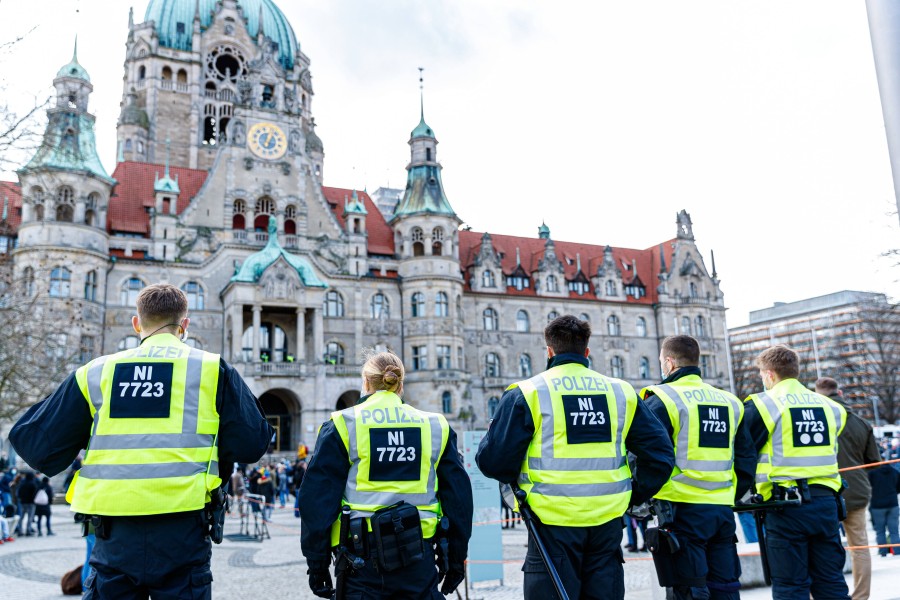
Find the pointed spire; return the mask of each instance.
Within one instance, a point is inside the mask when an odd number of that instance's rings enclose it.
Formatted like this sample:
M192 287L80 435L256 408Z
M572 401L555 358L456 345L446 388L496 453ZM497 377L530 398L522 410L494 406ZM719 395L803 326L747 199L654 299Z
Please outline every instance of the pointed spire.
M76 32L74 43L73 55L72 60L73 64L78 62L77 57L77 49L78 43L77 34Z
M166 143L166 149L165 172L165 178L170 179L169 165L170 155L170 140L167 136Z
M538 230L540 240L541 239L550 239L550 229L543 220L541 225Z
M199 0L195 0L195 9L194 20L200 20L200 2Z
M420 96L420 118L423 123L424 121L424 89L423 74L424 68L420 67L418 68L419 72Z
M667 269L665 259L665 252L664 245L660 244L660 273L666 273Z
M2 217L0 217L0 221L6 221L8 217L8 208L9 200L8 196L4 195L4 200L3 204Z
M576 253L576 262L577 272L581 272L581 264L580 253Z
M258 21L258 36L265 36L264 26L263 21L264 14L263 9L263 3L260 3Z
M710 250L711 254L712 277L712 278L717 280L717 272L716 268L714 250Z
M133 29L134 25L133 12L133 6L129 8L129 18L128 22L129 30Z
M516 249L516 261L517 267L520 266L521 266L520 249L518 246Z

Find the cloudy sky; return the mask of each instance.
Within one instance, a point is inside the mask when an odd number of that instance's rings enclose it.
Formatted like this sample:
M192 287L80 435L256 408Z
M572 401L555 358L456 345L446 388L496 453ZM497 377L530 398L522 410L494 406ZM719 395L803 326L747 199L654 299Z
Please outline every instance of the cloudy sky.
M325 184L373 189L404 184L408 134L418 121L418 66L425 67L425 115L437 135L447 195L461 219L478 231L533 236L544 220L556 239L645 249L674 236L676 211L686 208L693 218L695 236L708 264L713 250L732 326L746 323L751 310L846 289L878 291L900 298L900 268L879 255L900 245L900 235L864 2L815 0L765 3L757 1L629 2L428 0L281 0L280 6L292 23L303 50L311 59L316 94L312 106L326 150ZM0 41L32 31L0 59L0 76L15 107L47 93L56 70L68 61L75 32L79 34L79 60L92 75L100 157L112 172L129 3L118 0L0 0ZM147 0L134 0L136 21L142 21Z

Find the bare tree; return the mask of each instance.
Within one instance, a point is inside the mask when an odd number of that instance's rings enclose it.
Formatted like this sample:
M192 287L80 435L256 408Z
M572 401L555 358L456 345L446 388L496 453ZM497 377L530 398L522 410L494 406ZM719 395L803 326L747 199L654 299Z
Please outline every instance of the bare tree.
M42 133L41 121L45 110L49 105L49 97L34 97L23 107L14 107L8 89L8 83L4 76L0 76L0 172L9 171L19 166L25 157L36 150L41 143ZM24 34L10 40L0 41L0 74L5 72L2 66L17 44L35 29L33 28Z
M26 409L52 392L74 367L83 353L79 347L80 339L74 339L72 333L78 301L70 298L50 298L47 293L36 292L37 281L45 281L48 274L28 272L17 280L13 279L11 266L5 260L0 266L0 330L3 334L0 338L0 422L10 421Z

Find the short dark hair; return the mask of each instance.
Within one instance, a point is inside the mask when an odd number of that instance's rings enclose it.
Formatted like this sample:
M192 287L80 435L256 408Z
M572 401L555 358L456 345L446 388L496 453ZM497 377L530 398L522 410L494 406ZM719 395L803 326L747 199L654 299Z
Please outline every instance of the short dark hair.
M698 341L693 337L686 335L674 335L664 339L661 350L664 357L669 357L673 359L678 367L693 366L698 366L700 357L700 347Z
M781 379L797 378L799 375L799 356L797 352L785 345L775 345L761 352L756 361L757 366L761 369L774 371Z
M820 394L828 396L837 392L840 387L835 379L828 377L819 377L815 383L815 391Z
M159 283L150 285L142 289L137 298L136 307L140 320L144 326L151 324L178 324L187 315L188 307L187 297L183 291L171 284Z
M543 331L546 344L552 349L555 354L570 353L585 354L591 334L590 322L581 320L573 315L563 315L550 322Z

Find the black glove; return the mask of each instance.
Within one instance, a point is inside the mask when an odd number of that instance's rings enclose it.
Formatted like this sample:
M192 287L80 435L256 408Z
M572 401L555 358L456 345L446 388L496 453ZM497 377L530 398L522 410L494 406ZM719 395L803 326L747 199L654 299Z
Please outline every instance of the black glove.
M326 563L322 564L316 564L310 565L307 572L309 576L309 586L315 596L322 598L330 599L335 591L333 587L330 571Z
M450 568L444 577L442 585L440 590L442 594L446 596L453 593L459 585L465 578L465 569L463 564L451 564Z

